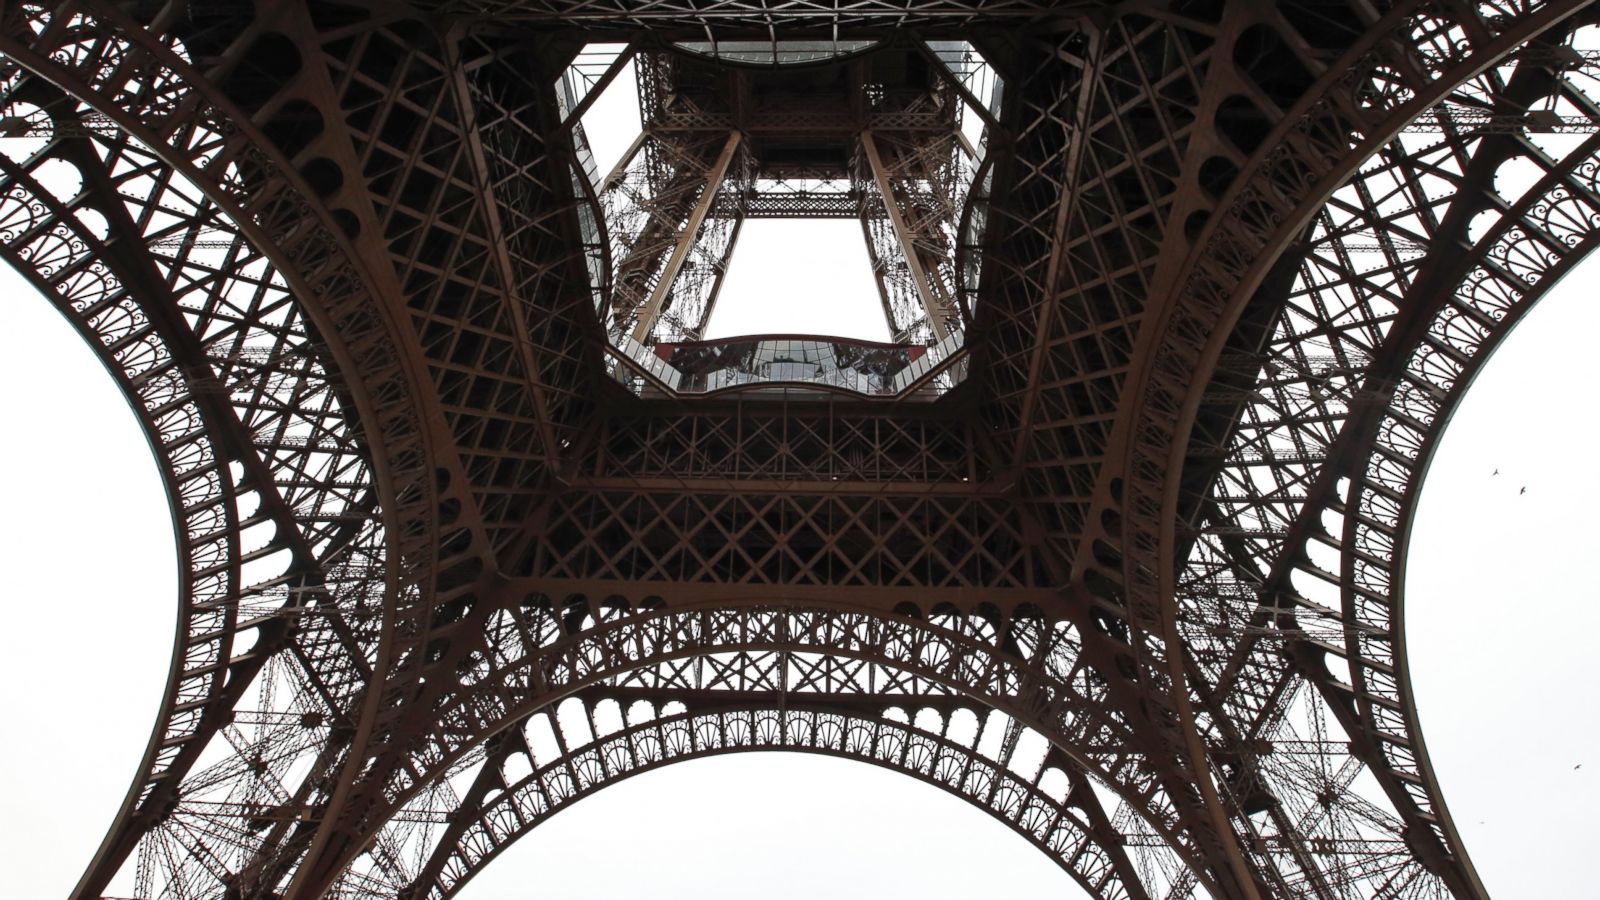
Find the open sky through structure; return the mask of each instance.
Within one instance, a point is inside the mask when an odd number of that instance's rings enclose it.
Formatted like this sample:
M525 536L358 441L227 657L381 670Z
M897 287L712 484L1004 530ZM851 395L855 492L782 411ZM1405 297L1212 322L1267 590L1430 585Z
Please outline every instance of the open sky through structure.
M1590 647L1600 628L1600 588L1590 575L1600 474L1589 458L1600 437L1592 363L1600 319L1600 259L1581 266L1515 329L1458 410L1430 469L1407 568L1409 656L1430 753L1461 833L1491 893L1506 897L1591 898L1592 810L1600 806L1600 684ZM0 658L0 715L7 724L0 757L6 816L0 817L0 895L58 897L71 888L117 808L148 737L169 664L174 620L175 566L170 517L151 455L119 392L76 335L19 276L0 268L0 404L7 426L0 453L10 478L4 539L8 649ZM461 894L468 898L558 897L1083 896L1070 879L1021 838L955 797L859 763L774 752L694 762L635 777L565 812L512 848ZM855 221L747 224L708 336L782 332L825 333L881 340L886 332ZM599 123L614 118L624 134L629 101L621 94L586 120L604 172L619 151Z
M1600 628L1600 589L1590 575L1600 474L1587 457L1599 441L1591 335L1600 332L1599 260L1567 278L1510 336L1459 409L1429 473L1408 570L1410 654L1429 748L1455 816L1485 881L1497 895L1554 898L1593 897L1589 871L1590 811L1600 805L1600 710L1590 647ZM0 401L10 438L2 446L10 483L5 531L9 651L0 657L1 700L8 739L0 744L8 814L0 822L0 860L13 896L57 896L69 889L114 812L148 735L172 647L174 564L166 503L148 449L115 387L67 325L13 271L0 271ZM747 896L802 897L878 884L924 897L971 897L975 891L1075 897L1076 885L1020 838L952 796L865 765L784 753L696 762L638 776L564 813L517 845L466 890L465 897ZM771 305L802 309L814 299L803 277L770 281ZM601 864L620 842L637 863L624 869Z

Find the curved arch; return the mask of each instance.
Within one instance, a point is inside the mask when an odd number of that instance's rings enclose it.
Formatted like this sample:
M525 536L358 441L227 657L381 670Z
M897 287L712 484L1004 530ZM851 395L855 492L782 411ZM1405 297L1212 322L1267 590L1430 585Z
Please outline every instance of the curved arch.
M179 783L218 730L220 713L237 705L276 648L292 647L303 656L311 679L337 679L341 666L331 654L371 624L292 612L337 593L348 603L361 603L383 558L382 534L357 430L335 398L340 389L318 361L302 318L283 309L288 296L276 272L197 200L187 221L145 229L143 242L112 247L95 230L96 224L124 237L139 233L144 217L119 218L127 196L108 203L104 189L147 175L115 167L134 153L124 137L103 136L97 147L106 161L103 172L85 139L67 154L50 145L20 162L0 156L7 203L2 251L83 334L123 389L161 461L180 546L180 613L169 686L143 764L101 852L108 871L140 835L184 808L160 787ZM90 184L66 205L35 179L32 171L61 160L71 160ZM192 282L175 284L150 277L153 261L196 273ZM144 201L172 212L186 198L169 183ZM320 716L331 724L344 710L316 701ZM250 298L217 305L214 297L230 293ZM278 759L277 771L290 769L293 759ZM234 647L253 632L254 646ZM237 267L224 275L220 257Z
M167 776L188 745L202 738L199 715L178 709L181 704L202 708L222 695L237 626L237 605L228 601L238 595L238 489L222 455L213 444L205 418L165 341L110 272L74 218L22 168L0 154L0 254L48 300L89 345L127 400L158 464L172 522L178 557L178 617L168 674L155 726L118 819L132 815L150 780Z
M1381 570L1400 558L1394 537L1397 518L1408 507L1406 482L1423 434L1444 426L1434 402L1452 403L1462 389L1461 361L1482 359L1474 348L1510 324L1501 320L1529 281L1548 286L1540 255L1500 245L1557 247L1568 265L1591 246L1593 195L1596 139L1586 136L1559 157L1539 154L1544 172L1514 179L1518 193L1508 193L1499 175L1538 141L1520 129L1453 153L1457 177L1423 186L1411 168L1427 171L1434 144L1390 145L1386 162L1340 191L1337 225L1324 213L1299 290L1309 301L1291 304L1302 323L1278 334L1255 385L1265 417L1280 417L1273 409L1311 407L1303 422L1264 422L1234 441L1227 464L1241 472L1213 490L1247 500L1216 504L1222 527L1199 537L1179 596L1190 645L1212 660L1205 672L1241 732L1258 739L1321 747L1329 771L1309 779L1264 754L1253 765L1276 797L1344 783L1333 771L1353 761L1372 767L1390 803L1446 848L1460 845L1436 792L1410 702L1395 685L1406 681L1397 614L1353 614L1350 604L1382 606L1390 577ZM1374 821L1355 804L1333 808L1308 838L1356 861L1361 843L1337 838L1334 817L1354 817L1344 834L1367 832L1394 853L1428 859L1427 841L1397 841L1402 821ZM1228 571L1226 542L1251 544L1241 553L1277 562L1258 582L1235 582L1227 592L1201 590L1217 570ZM1414 191L1404 212L1376 208L1386 174ZM1503 90L1524 99L1545 89L1536 70ZM1277 480L1269 489L1255 488L1242 470L1268 465ZM1310 483L1286 510L1274 509L1272 492ZM1346 658L1352 683L1337 680L1321 655ZM1321 690L1322 698L1294 698L1300 672ZM1318 359L1295 346L1301 340L1335 354ZM1351 246L1383 257L1358 266ZM1376 236L1378 243L1362 248L1348 235ZM1373 449L1385 431L1401 442ZM1276 696L1287 699L1242 704L1239 698ZM1338 290L1353 293L1361 302L1339 303ZM1446 203L1449 217L1436 221L1431 210ZM1292 449L1276 454L1258 448L1273 444ZM1320 432L1319 417L1335 423Z
M169 187L177 178L202 198L187 198L191 217L168 233L144 220L124 233L144 234L147 241L176 240L186 255L215 241L201 231L221 230L232 247L264 248L273 277L280 275L300 296L318 296L328 303L288 306L320 318L317 350L339 360L338 370L357 374L339 389L376 430L363 434L379 502L361 501L368 524L358 541L347 534L316 591L337 583L322 602L360 609L396 604L399 559L423 561L431 533L431 484L403 370L396 362L380 304L375 304L322 208L304 201L309 194L246 118L201 87L175 49L100 5L18 10L6 23L17 31L0 36L0 53L82 103L102 125L85 126L71 102L62 142L107 150L107 165L136 158L144 176ZM342 620L346 611L323 605L316 616L297 614L269 626L266 618L250 625L299 635L300 671L312 679L291 678L292 703L321 707L319 711L266 710L259 725L276 716L284 727L346 727L346 701L365 685L371 647L382 657L386 631L364 640ZM123 863L134 842L171 812L180 777L146 775L136 786L78 890L97 893ZM328 449L292 429L261 438L235 430L228 443L237 463L253 468L263 496L275 482L261 462L270 458L281 472L321 472L315 457ZM272 365L293 358L315 367L308 339L297 349L285 349L280 343L274 356L250 358L248 344L234 347L245 354L197 360L188 375L215 386L223 376L239 375L242 383L284 378ZM291 509L277 502L279 539L293 544L299 520L315 533L343 515L335 510ZM237 660L208 663L240 690L249 690L258 670L283 643L260 642L242 669ZM180 699L172 705L181 715L202 721L213 736L226 725L226 706ZM199 315L237 326L225 301ZM228 816L248 820L252 804L225 801ZM412 527L404 535L392 526L409 508ZM197 740L182 750L186 769L198 754ZM260 311L264 322L280 323L283 309ZM297 498L318 507L322 489ZM202 201L215 213L209 221L197 216ZM284 608L306 607L304 591ZM148 259L126 263L149 273ZM391 629L392 617L368 621ZM255 399L270 399L274 391L263 388ZM189 328L178 316L175 335ZM268 327L281 340L284 328ZM284 412L301 412L290 402Z
M440 714L442 732L422 742L400 770L409 774L383 784L384 806L367 814L364 835L339 865L345 871L365 849L386 844L380 833L420 792L455 770L481 742L576 693L605 686L735 697L763 691L798 696L808 690L883 697L936 693L965 696L1042 734L1059 751L1148 817L1148 827L1192 863L1179 819L1130 739L1121 715L1102 708L1088 697L1104 686L1079 657L1075 630L1068 624L1016 618L1003 636L982 617L952 616L950 627L859 610L746 603L703 609L619 609L569 626L542 605L497 612L490 620L495 650ZM743 677L743 672L766 673L758 682Z
M482 868L560 809L636 774L679 762L737 752L787 749L866 761L946 790L992 816L1048 854L1094 897L1135 899L1148 897L1120 845L1116 843L1084 777L1075 773L1042 788L1039 781L1054 768L1043 762L1033 774L1017 771L980 753L976 734L968 744L877 714L815 706L801 696L784 708L709 707L663 715L653 709L616 732L604 734L532 769L475 809L458 810L455 818L465 826L445 837L417 880L401 894L412 898L453 896ZM493 756L482 771L500 779ZM525 746L511 752L534 755Z
M1341 711L1360 697L1334 678L1317 655L1352 656L1348 643L1387 640L1383 623L1341 615L1340 587L1357 583L1352 567L1392 556L1393 544L1347 533L1363 514L1345 514L1354 497L1339 481L1348 473L1359 480L1381 412L1393 399L1395 373L1418 345L1426 357L1420 367L1427 383L1401 384L1402 392L1443 396L1458 380L1438 361L1439 349L1493 318L1456 309L1481 292L1472 271L1482 258L1496 271L1512 271L1494 260L1518 255L1490 251L1508 230L1526 232L1531 209L1556 206L1540 199L1567 172L1587 173L1594 165L1595 139L1586 138L1560 160L1549 159L1550 175L1522 196L1501 196L1491 178L1525 138L1504 136L1459 157L1459 180L1418 187L1411 160L1432 150L1391 146L1386 164L1368 171L1334 198L1341 222L1324 213L1286 314L1263 357L1240 356L1257 374L1254 403L1232 440L1209 502L1217 526L1197 535L1179 592L1181 626L1201 671L1220 699L1213 713L1251 740L1295 745L1322 764L1320 773L1259 753L1242 784L1258 779L1311 827L1294 824L1308 846L1356 861L1414 852L1395 837L1403 825L1361 811L1361 801L1318 808L1311 793L1350 783L1338 773L1354 761L1375 767L1395 809L1411 804L1417 820L1447 831L1450 821L1411 799L1408 786L1425 783L1415 764L1400 777L1388 772L1376 747L1352 748L1367 733L1421 746L1416 731L1389 720L1361 725ZM1376 207L1384 179L1417 187L1404 212ZM1229 562L1230 554L1263 559L1273 571L1255 573ZM1322 699L1296 695L1302 676L1323 687ZM1556 230L1579 251L1570 209ZM1349 235L1376 237L1358 264ZM1477 238L1473 253L1463 252L1456 238L1469 224ZM1432 221L1429 210L1443 198L1450 204L1449 220ZM1432 238L1432 254L1418 254L1415 228ZM1308 409L1299 419L1284 419L1277 409ZM1249 476L1264 469L1273 475L1262 487ZM1218 572L1238 572L1234 582L1219 584ZM1389 472L1394 464L1381 456L1372 465ZM1366 833L1368 849L1349 835Z
M1240 839L1257 833L1249 814L1254 804L1238 786L1238 760L1260 756L1239 734L1229 734L1226 721L1210 736L1226 750L1213 750L1195 712L1205 699L1192 697L1174 593L1181 483L1178 478L1208 378L1193 378L1190 372L1214 373L1231 331L1272 264L1336 188L1413 119L1446 98L1477 73L1574 13L1577 7L1533 3L1492 29L1477 19L1467 24L1471 39L1434 47L1427 67L1371 39L1372 33L1403 29L1420 43L1428 40L1439 20L1428 20L1417 5L1400 5L1385 16L1391 27L1376 27L1287 112L1203 227L1174 296L1149 333L1144 382L1130 389L1139 404L1123 470L1128 474L1123 532L1122 578L1146 683L1163 686L1184 745L1172 748L1187 760L1204 815L1212 822L1241 896L1256 896L1269 883L1287 889L1279 864L1262 843ZM1416 878L1437 877L1459 894L1475 895L1470 863L1446 850L1435 852L1424 839L1405 848L1432 872L1379 873L1381 891ZM1389 91L1361 90L1358 80L1382 66ZM1318 867L1310 854L1291 846L1294 865L1315 879ZM1411 809L1399 809L1412 836L1427 832ZM1405 90L1392 90L1395 77L1409 81Z
M1229 390L1248 414L1230 437L1207 501L1208 526L1186 537L1194 542L1178 590L1180 627L1215 698L1210 711L1227 740L1255 749L1229 771L1241 801L1258 804L1284 801L1279 811L1303 819L1279 824L1314 856L1342 857L1346 868L1389 872L1381 859L1411 860L1369 890L1422 889L1441 872L1463 884L1474 880L1441 806L1411 800L1424 781L1415 769L1396 777L1365 735L1417 743L1416 733L1388 721L1380 731L1344 712L1365 695L1331 677L1321 654L1348 656L1347 643L1385 638L1375 624L1341 620L1340 587L1351 584L1350 565L1381 551L1349 537L1343 476L1358 473L1370 454L1363 437L1393 394L1395 371L1414 346L1438 342L1426 336L1432 311L1447 305L1469 267L1494 241L1480 238L1488 215L1490 232L1522 217L1528 199L1496 194L1497 161L1522 152L1525 123L1470 144L1446 130L1436 139L1414 133L1389 142L1378 159L1335 193L1317 219L1287 307L1260 354L1233 347L1207 391ZM1487 72L1454 90L1452 103L1532 102L1552 76L1535 50L1528 63ZM1320 790L1342 791L1364 764L1374 769L1398 818L1357 797L1319 809L1312 794ZM1286 870L1302 870L1291 842L1282 847L1265 846ZM1293 747L1318 764L1312 767L1270 749L1274 743ZM1435 391L1449 390L1437 363L1428 363ZM1236 375L1254 375L1254 390L1243 393ZM1257 572L1240 558L1257 559L1272 570ZM1309 681L1323 693L1309 697L1300 687ZM1553 168L1582 167L1575 155Z
M1600 244L1600 137L1590 137L1564 160L1544 159L1545 172L1464 258L1474 261L1455 290L1444 292L1413 351L1404 355L1397 385L1369 433L1367 464L1351 476L1344 536L1342 608L1346 628L1352 699L1389 779L1421 810L1434 811L1438 837L1466 858L1428 757L1414 699L1405 649L1404 570L1412 523L1428 466L1451 415L1501 341L1547 291Z
M1067 164L1025 174L1026 187L1046 197L1126 194L1126 212L1101 247L1090 216L1064 203L1027 208L1013 244L1052 246L1047 268L1024 256L1000 294L1016 294L1010 310L991 303L1004 334L989 382L998 411L989 417L1000 433L1060 566L1071 571L1073 593L1106 614L1112 628L1129 638L1106 673L1149 709L1140 731L1160 757L1184 815L1202 834L1209 865L1226 893L1252 897L1266 890L1295 893L1276 868L1278 858L1321 869L1310 847L1267 847L1244 799L1231 791L1243 763L1257 756L1251 735L1237 741L1211 711L1204 679L1190 679L1190 656L1174 622L1172 567L1190 536L1173 534L1183 453L1200 398L1235 319L1270 266L1326 197L1357 165L1350 151L1371 150L1458 83L1571 10L1546 8L1486 25L1464 7L1468 34L1408 30L1420 4L1397 4L1386 17L1355 3L1330 6L1311 28L1335 25L1328 33L1310 33L1307 16L1245 4L1218 4L1208 9L1217 28L1193 43L1180 26L1161 36L1161 24L1134 17L1073 36L1060 54L1074 65L1043 68L1019 100L1041 124L1018 137L1037 157L1053 150ZM1100 99L1099 60L1131 53L1135 34L1185 61L1171 71L1189 99L1168 109L1153 97L1147 103L1174 135L1137 144L1184 158L1185 187L1109 183L1092 169L1116 165L1117 153L1099 155L1061 136L1096 126L1118 131L1118 108ZM1071 410L1074 398L1058 373L1086 328L1075 314L1051 315L1065 295L1082 307L1099 301L1124 307L1088 322L1122 329L1134 310L1139 322L1134 348L1083 338L1083 345L1111 359L1097 376L1098 389L1119 399L1115 431L1049 409ZM1251 82L1230 46L1241 28L1265 23L1299 47L1316 46L1323 55L1290 60L1316 70L1294 88ZM1161 248L1113 277L1090 263L1075 271L1074 256L1120 258L1125 243ZM1205 118L1223 106L1250 115L1240 144L1229 121ZM1099 468L1074 464L1098 451L1109 461ZM1362 83L1366 73L1383 69L1382 86ZM1166 212L1143 219L1144 205L1160 210ZM1495 33L1512 20L1519 33Z

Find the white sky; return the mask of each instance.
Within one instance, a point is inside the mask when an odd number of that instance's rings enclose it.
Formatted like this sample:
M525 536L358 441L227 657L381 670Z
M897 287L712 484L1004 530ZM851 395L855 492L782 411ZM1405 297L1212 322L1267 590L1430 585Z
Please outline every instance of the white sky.
M619 160L641 129L639 117L637 83L633 63L629 62L600 96L596 98L580 121L591 148L600 177L604 178Z
M870 259L858 220L751 220L744 222L717 303L707 327L705 338L767 333L823 334L886 342L891 338L879 295L872 280Z

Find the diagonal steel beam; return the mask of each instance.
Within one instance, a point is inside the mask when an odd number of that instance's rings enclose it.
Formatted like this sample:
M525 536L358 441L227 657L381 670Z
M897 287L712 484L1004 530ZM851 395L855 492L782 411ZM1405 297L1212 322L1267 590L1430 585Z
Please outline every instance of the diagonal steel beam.
M479 193L478 201L490 239L489 245L503 285L510 294L521 283L507 245L506 233L478 122L478 110L468 82L461 52L461 33L458 28L444 38L447 53L448 86L463 125L464 151ZM519 297L507 297L505 308L512 322L518 356L539 419L538 430L551 469L557 469L562 448L553 430L545 386L541 380L541 361L530 337L530 329ZM620 62L609 69L603 81L608 82L621 67ZM605 85L597 85L585 99L585 104L598 95ZM575 110L562 125L576 121L579 114ZM631 46L621 59L631 59Z
M743 214L735 215L727 245L717 263L713 283L706 301L705 309L694 331L695 339L703 338L706 329L713 316L717 302L729 268L745 218Z
M671 287L694 245L696 236L709 213L742 137L739 131L731 131L707 176L704 189L688 219L679 234L675 247L650 296L641 310L632 336L633 340L642 343L647 339L661 313Z
M861 132L860 141L877 187L882 195L888 219L902 250L936 340L942 340L950 334L945 320L948 313L934 291L932 282L917 252L908 227L896 202L894 192L871 129Z

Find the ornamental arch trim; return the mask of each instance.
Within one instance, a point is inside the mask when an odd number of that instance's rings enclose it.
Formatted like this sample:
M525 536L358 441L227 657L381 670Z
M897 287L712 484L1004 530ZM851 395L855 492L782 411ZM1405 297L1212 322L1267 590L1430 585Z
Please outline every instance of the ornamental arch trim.
M940 788L980 809L1047 854L1093 897L1138 899L1149 897L1119 840L1107 840L1110 821L1096 801L1084 794L1093 790L1084 776L1058 761L1040 760L1036 773L1028 774L979 752L977 734L965 743L896 719L890 710L881 715L807 707L800 701L784 708L705 709L643 718L541 765L494 795L448 845L442 841L419 880L399 894L416 898L453 896L484 867L555 813L633 775L687 761L745 752L797 751L865 762Z
M1104 716L1082 696L1101 681L1078 654L1074 627L1039 619L1012 619L1005 635L981 617L951 615L946 626L859 610L724 603L707 609L663 608L586 613L567 627L538 600L520 613L502 608L489 621L507 654L485 660L469 680L473 684L440 708L439 727L430 734L408 735L405 753L386 762L383 784L368 786L382 801L342 827L351 837L329 885L358 886L373 875L349 868L372 849L397 843L384 832L395 821L412 819L407 806L496 736L574 695L629 688L661 695L680 690L711 698L762 691L802 699L810 689L891 705L894 698L914 699L930 693L942 704L960 696L1040 734L1068 760L1150 817L1144 826L1183 855L1189 847L1158 778L1144 768L1123 724ZM760 683L744 683L738 672L764 672ZM1012 652L997 649L1000 640L1014 644ZM466 744L450 736L473 734ZM878 693L863 691L866 678Z
M93 3L9 9L0 43L11 85L36 77L40 119L28 123L48 146L76 146L80 173L110 185L117 177L98 168L136 157L134 175L180 198L189 215L180 224L139 224L120 233L145 235L149 253L176 267L216 251L260 261L272 303L256 298L254 327L271 337L250 347L241 338L218 358L206 358L194 335L217 326L225 339L236 327L168 323L163 340L190 344L163 373L171 403L193 394L213 429L229 427L225 452L207 458L207 467L245 466L268 513L279 518L277 543L295 545L301 514L313 533L341 525L338 510L293 510L273 496L279 468L292 481L321 467L302 458L335 449L360 470L357 481L330 491L366 495L342 524L367 525L359 541L339 538L349 558L328 560L328 577L307 581L305 571L284 575L250 593L242 584L198 602L184 597L188 637L177 642L173 684L147 754L147 770L130 789L126 804L78 889L97 893L124 863L141 831L184 810L173 798L204 745L219 740L225 709L259 684L267 653L244 654L247 662L220 656L233 631L254 629L279 636L262 647L285 646L283 635L304 631L301 672L312 671L310 681L290 679L300 694L284 702L306 705L324 729L352 721L345 703L363 686L392 619L364 614L365 623L351 627L339 603L371 609L394 605L400 555L420 561L414 526L403 541L394 525L409 507L426 532L431 515L414 507L432 492L395 488L394 478L415 478L416 438L396 439L413 425L403 382L397 382L381 317L363 319L358 307L369 298L336 230L319 217L302 182L240 113L196 79L179 53L103 5ZM365 434L344 423L317 434L338 434L336 448L281 431L259 438L244 429L272 416L261 400L300 376L311 377L383 427ZM146 278L133 293L169 293L160 276L164 266L136 250L106 250L101 238L58 204L44 203L37 212L52 211L82 244ZM101 352L109 367L137 390L129 396L136 410L146 408L145 363ZM313 342L294 296L339 297L343 307L310 311L327 317ZM186 687L179 669L215 683L227 675L232 693L225 704L215 689L202 698ZM128 198L91 193L88 202L115 216ZM218 396L254 386L257 395L231 412ZM209 582L227 569L191 565L191 574ZM364 373L367 384L340 382L334 371ZM318 600L319 615L283 614ZM329 367L323 353L362 361ZM297 567L312 567L309 548L300 547ZM280 324L285 303L293 308L287 328ZM187 475L185 492L196 493L196 475ZM175 506L196 502L180 490ZM243 171L261 180L255 193ZM218 309L200 311L202 323ZM342 419L345 409L323 410Z

